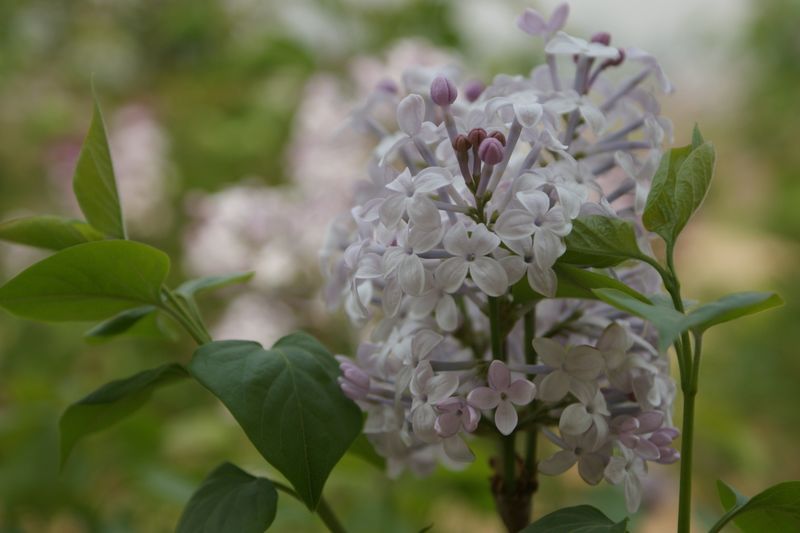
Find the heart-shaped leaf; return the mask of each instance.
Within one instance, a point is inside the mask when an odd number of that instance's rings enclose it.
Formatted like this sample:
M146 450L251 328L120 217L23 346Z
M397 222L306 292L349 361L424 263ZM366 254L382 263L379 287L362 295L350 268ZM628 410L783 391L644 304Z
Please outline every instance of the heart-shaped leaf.
M316 508L325 482L332 469L348 449L360 431L362 423L361 413L354 403L343 395L336 381L339 374L338 365L332 355L314 338L304 333L295 333L279 340L269 351L257 343L248 341L218 341L197 348L189 368L193 375L225 404L264 458L290 481L301 498L312 509Z
M126 235L112 162L102 114L95 98L91 124L79 155L73 179L73 189L79 205L87 220L93 227L109 237L123 239Z
M268 479L253 476L230 463L224 463L209 474L191 498L184 510L175 533L221 533L225 532L248 533L263 533L273 522L276 514L278 495L274 485Z
M57 216L45 215L19 218L0 223L0 239L20 244L51 250L59 250L79 244L103 239L104 235L85 222Z
M163 252L141 243L118 240L109 240L81 244L64 249L28 268L0 288L0 304L11 312L23 317L49 321L67 321L100 320L124 310L145 305L160 305L160 291L169 269L169 259Z
M614 522L599 510L589 505L580 505L560 509L545 516L523 529L520 533L625 533L628 520L627 518L619 522Z
M62 466L77 442L86 436L105 429L133 413L146 403L155 389L189 377L188 373L183 366L173 363L140 372L130 377L107 383L78 402L69 406L60 419L61 449Z

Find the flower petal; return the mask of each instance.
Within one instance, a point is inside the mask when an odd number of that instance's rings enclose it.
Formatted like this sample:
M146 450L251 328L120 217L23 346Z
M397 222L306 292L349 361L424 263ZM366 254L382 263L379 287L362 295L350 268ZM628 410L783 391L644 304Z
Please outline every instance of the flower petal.
M531 214L524 210L518 209L508 209L501 214L493 226L493 230L498 236L504 240L519 240L530 236L535 230L534 218Z
M471 451L464 440L460 435L454 435L443 440L443 448L448 457L454 461L459 462L472 462L475 458L474 454Z
M518 420L518 416L516 411L512 404L508 401L500 401L495 412L495 424L499 431L504 435L508 435L512 433L516 427Z
M467 261L461 257L453 257L445 260L435 269L434 277L441 288L448 293L452 293L458 290L463 284L468 272L469 267Z
M425 286L425 272L424 267L420 258L413 254L406 254L400 262L397 268L397 275L400 286L405 293L415 296L419 296L424 292Z
M529 404L534 398L536 390L536 386L531 382L526 379L517 379L511 383L507 391L507 395L510 401L516 405L521 406Z
M548 475L557 475L563 473L574 465L577 460L577 456L570 450L561 450L550 457L539 462L538 468L541 473Z
M549 338L543 337L533 339L533 346L540 360L545 364L551 367L560 368L567 354L565 348L558 342Z
M478 257L473 261L468 264L470 276L477 286L485 293L490 296L499 296L505 293L508 288L508 278L505 271L502 267L499 262L494 259L485 257Z
M568 375L562 371L556 370L545 376L540 384L538 388L538 395L540 399L549 402L554 402L559 401L564 398L569 390L570 379Z
M511 376L510 372L506 364L498 360L494 360L490 365L488 373L488 382L491 388L499 392L504 392L509 388Z
M474 389L468 394L467 399L468 403L479 409L486 410L491 409L496 407L500 401L500 396L498 392L488 387L479 387Z
M410 136L416 135L420 131L425 115L425 101L419 94L410 94L402 99L398 105L396 117L399 128L405 133Z
M578 467L579 473L584 481L591 485L597 485L603 478L605 463L603 458L601 455L594 453L586 453L581 455L578 461Z
M457 329L459 320L459 313L454 298L448 294L443 294L436 305L435 312L435 316L437 324L443 331L451 332Z
M580 435L587 431L592 426L592 417L588 414L584 405L579 403L574 403L565 408L561 415L559 423L559 430L563 433L574 435Z
M402 194L392 194L385 199L379 209L379 214L381 222L388 228L393 228L397 225L405 211L405 204L406 197Z

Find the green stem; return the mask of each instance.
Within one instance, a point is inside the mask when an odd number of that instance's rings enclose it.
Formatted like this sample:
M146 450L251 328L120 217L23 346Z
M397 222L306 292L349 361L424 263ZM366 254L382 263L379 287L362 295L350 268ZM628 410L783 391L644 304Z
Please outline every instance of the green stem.
M166 299L166 301L161 307L186 329L198 345L203 345L212 341L211 337L202 322L202 320L185 305L168 288L164 287L161 292Z
M691 501L692 479L693 447L694 420L695 414L695 401L698 390L698 383L699 365L702 346L702 335L695 333L694 354L691 368L687 369L690 374L686 386L682 387L684 399L681 451L680 491L679 498L678 533L689 533L691 524ZM688 350L686 344L684 349Z
M503 463L504 480L503 487L505 494L509 496L513 495L515 491L516 452L515 447L515 439L516 433L512 432L510 435L501 437L501 448Z
M346 533L346 530L335 515L324 497L320 497L316 513L331 533ZM299 502L304 503L297 493L290 487L280 482L274 480L270 480L276 489L285 493L298 500Z

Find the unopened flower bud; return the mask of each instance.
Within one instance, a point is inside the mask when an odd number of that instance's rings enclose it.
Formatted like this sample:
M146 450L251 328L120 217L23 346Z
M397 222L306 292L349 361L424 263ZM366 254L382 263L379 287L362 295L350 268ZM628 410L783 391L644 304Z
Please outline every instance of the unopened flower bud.
M453 147L456 153L466 153L472 146L472 145L466 135L460 134L455 138L453 143Z
M489 165L495 165L501 162L504 156L504 148L501 142L497 139L493 137L486 137L479 146L478 153L479 158L485 163Z
M618 66L624 62L626 56L624 50L620 48L618 51L619 56L615 59L610 59L605 61L602 65L603 69L610 67Z
M473 102L477 100L485 89L485 85L481 81L477 80L470 80L464 87L464 93L466 98L469 102Z
M591 37L590 42L602 44L609 47L611 41L611 37L610 33L606 32L598 32Z
M437 76L433 81L430 88L430 95L433 102L438 105L444 107L451 105L456 100L458 92L452 81L443 76Z
M484 139L487 137L487 133L484 129L480 128L474 128L468 133L467 137L469 141L473 147L479 147Z
M502 132L498 131L494 131L489 134L489 137L496 139L504 146L506 145L506 139Z

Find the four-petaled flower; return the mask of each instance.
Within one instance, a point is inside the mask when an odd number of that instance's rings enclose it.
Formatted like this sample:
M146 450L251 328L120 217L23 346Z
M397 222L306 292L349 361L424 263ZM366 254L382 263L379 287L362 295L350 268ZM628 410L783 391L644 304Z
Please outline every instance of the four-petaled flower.
M488 256L500 245L500 237L488 231L485 225L479 224L471 228L469 233L463 223L458 223L450 228L444 236L443 245L446 251L454 256L443 261L437 268L434 275L445 291L452 293L458 290L463 284L468 273L478 287L482 291L490 296L500 296L505 292L508 286L508 279L505 271L496 259Z
M533 400L536 390L536 386L528 380L518 379L512 381L510 371L504 362L496 360L491 363L488 374L488 381L489 387L480 387L473 390L468 394L467 401L472 405L481 409L495 409L495 425L502 434L509 435L516 427L518 420L518 416L514 405L521 406L527 405Z
M549 338L537 338L532 342L541 362L554 369L538 381L539 397L545 401L556 402L564 398L567 393L571 393L582 402L587 403L591 402L597 392L598 386L595 380L603 370L604 364L602 356L595 348L583 345L566 347Z

